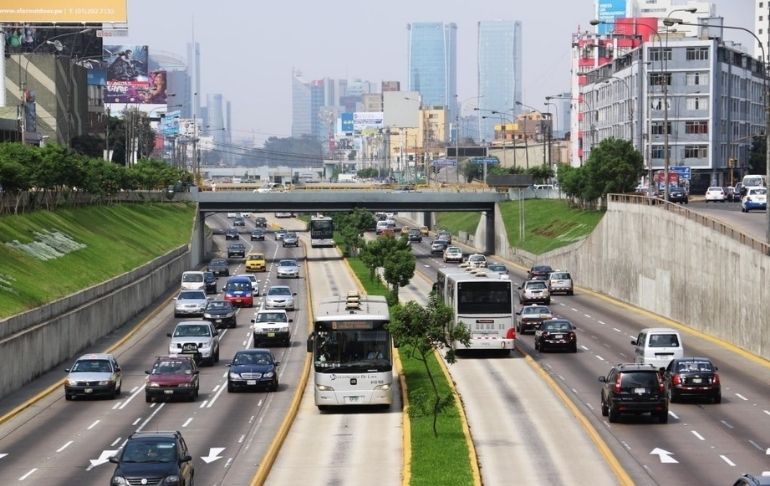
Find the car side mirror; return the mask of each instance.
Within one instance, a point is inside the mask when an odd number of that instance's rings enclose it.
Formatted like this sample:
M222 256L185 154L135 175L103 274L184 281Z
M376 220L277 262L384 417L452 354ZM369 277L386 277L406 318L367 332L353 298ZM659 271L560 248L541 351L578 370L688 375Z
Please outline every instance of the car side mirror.
M714 366L714 371L718 371L718 367Z
M149 370L145 370L145 374L149 374L148 375L152 372Z
M119 460L117 456L112 456L108 458L108 462L118 464L119 462Z
M631 339L630 342L632 345L636 346L637 344L637 339Z
M606 383L607 382L607 378L604 376L600 376L599 378L598 376L598 381L602 383Z
M167 337L172 337L172 333L167 333L167 335L166 333Z
M213 332L213 336L218 336L219 334L218 330L214 330Z
M308 353L312 353L313 349L313 344L315 337L314 332L308 336L306 343L306 350Z
M251 324L252 323L256 323L256 319L250 319Z
M293 319L289 318L291 319L288 319L288 322L291 323L293 322Z
M577 330L578 329L576 325L575 327L573 324L572 329L573 330Z
M188 462L192 461L192 457L190 455L186 455L181 458L181 462Z
M193 371L193 374L197 375L201 372L200 371L196 369L196 370Z
M662 367L661 368L660 366L659 371L661 374L665 374L666 373L666 369Z
M279 363L281 362L277 361L275 363L274 361L274 366L277 367L281 364Z
M117 372L121 372L122 371L121 366L120 368L119 366L115 368L116 373Z
M70 372L70 368L66 368L66 369L63 370L68 373Z

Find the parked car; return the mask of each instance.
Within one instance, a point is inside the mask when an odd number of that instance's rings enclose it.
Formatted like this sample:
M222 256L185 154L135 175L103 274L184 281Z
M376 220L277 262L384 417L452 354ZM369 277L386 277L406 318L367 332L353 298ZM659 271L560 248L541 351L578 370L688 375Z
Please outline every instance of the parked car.
M227 251L227 255L228 259L245 258L246 248L243 243L235 243L228 245Z
M229 302L238 307L253 307L254 305L252 281L247 277L234 276L228 279L228 280L223 288L224 296L224 300Z
M265 239L265 230L262 228L256 228L251 232L250 239L252 241L264 241Z
M147 375L145 382L145 399L147 403L157 400L164 400L183 397L193 402L197 397L199 390L199 372L195 360L192 356L175 354L171 356L161 356L156 358L150 370L144 371Z
M551 295L558 293L563 293L567 295L574 295L573 281L569 272L561 271L552 271L548 277L548 285Z
M446 264L450 262L461 263L463 260L463 253L461 248L454 246L448 246L444 251L443 256L443 260Z
M751 187L746 189L745 194L741 200L741 210L746 213L753 209L767 209L767 189L763 187Z
M677 187L669 187L669 202L675 203L679 203L688 204L689 200L688 194L683 188Z
M238 230L234 228L228 228L225 232L225 239L228 240L239 240L240 236Z
M636 414L649 413L663 424L668 422L668 400L663 377L655 365L647 364L628 363L615 365L607 375L599 377L599 381L603 384L601 391L601 411L603 416L608 416L611 423L616 422L622 414Z
M230 302L223 300L212 300L207 305L204 311L203 318L212 323L215 327L220 328L226 327L231 328L236 328L236 309Z
M229 264L227 260L223 258L213 258L207 266L207 270L211 272L216 276L229 276Z
M204 285L205 285L204 289L207 294L217 294L217 278L215 274L211 271L204 271Z
M64 384L65 400L71 400L78 397L86 397L105 396L109 398L114 398L120 395L122 382L122 371L116 359L112 354L98 353L81 355L70 368L64 369L68 374Z
M542 305L530 305L522 307L519 311L516 312L516 331L521 334L525 334L529 330L536 331L540 326L542 322L553 318L553 315L549 307Z
M276 278L299 278L299 273L300 269L299 265L297 261L293 259L284 259L280 260L276 270Z
M271 286L265 296L264 307L268 309L280 308L288 310L295 310L295 305L294 296L296 296L296 292L292 292L288 286Z
M546 265L533 265L528 272L527 279L531 279L538 275L543 276L548 276L554 270L550 266Z
M246 258L245 265L245 270L248 272L262 272L266 271L266 261L265 257L263 253L252 252L248 254Z
M726 202L726 195L723 188L718 186L714 186L708 188L705 194L705 203L712 202Z
M299 240L298 235L294 232L287 232L282 239L282 246L285 247L293 246L294 247L299 247Z
M721 402L721 383L717 368L710 359L701 357L689 357L672 360L666 368L664 375L669 399L671 403L679 401L683 398L705 398L716 404Z
M278 241L282 240L285 235L286 235L287 231L285 228L280 228L275 231L274 236L275 240Z
M174 300L174 317L179 317L183 315L188 316L193 315L202 316L208 301L207 293L203 290L181 290Z
M193 459L180 431L143 431L132 433L117 454L109 458L110 462L116 464L110 483L111 485L172 484L192 485L195 476ZM150 483L147 478L151 478L156 482Z
M201 321L184 321L177 324L173 332L166 335L171 338L168 349L170 355L178 354L189 355L194 359L196 363L205 363L212 365L219 361L219 345L218 332L213 323L203 320Z
M231 363L226 366L229 366L227 392L233 392L244 389L265 389L271 391L276 391L279 385L277 369L279 362L275 360L272 352L268 349L256 348L258 349L251 349L241 350L236 353Z
M234 228L236 226L244 227L245 225L245 221L243 217L238 217L234 219L232 224L233 224Z
M445 240L441 240L437 239L432 242L431 247L431 254L435 254L438 253L440 254L444 252L449 245L449 242Z
M541 352L553 349L564 349L573 353L577 353L577 339L575 331L575 327L570 321L563 319L552 319L543 321L535 332L535 339L534 343L535 349Z
M518 288L519 302L523 305L533 303L538 303L548 305L550 305L550 293L546 283L547 282L535 280L529 280L522 283Z
M291 336L291 328L289 324L294 321L287 316L286 310L280 309L263 309L255 313L254 319L251 320L252 324L252 334L254 347L259 347L267 343L274 342L278 342L286 346L290 346Z

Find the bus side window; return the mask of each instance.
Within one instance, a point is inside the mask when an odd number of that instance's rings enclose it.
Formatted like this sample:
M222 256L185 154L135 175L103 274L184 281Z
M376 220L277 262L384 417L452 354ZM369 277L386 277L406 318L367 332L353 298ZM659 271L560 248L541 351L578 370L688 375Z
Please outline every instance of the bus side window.
M311 332L307 339L307 352L312 354L313 350L313 346L315 338L315 332Z

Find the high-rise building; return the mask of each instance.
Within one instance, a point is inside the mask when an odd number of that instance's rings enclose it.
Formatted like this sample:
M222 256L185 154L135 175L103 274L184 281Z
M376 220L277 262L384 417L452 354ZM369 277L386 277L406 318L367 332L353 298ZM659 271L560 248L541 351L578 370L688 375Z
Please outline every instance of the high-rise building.
M382 81L381 86L381 91L384 92L396 91L400 91L400 82L398 81Z
M500 20L496 21L478 21L478 64L477 71L479 111L487 118L480 118L480 138L489 141L494 138L494 127L505 118L511 119L519 111L516 102L522 102L522 44L521 23L517 21ZM493 110L501 115L490 114Z
M226 139L225 128L225 116L224 118L225 103L222 94L209 94L207 97L207 116L208 114L207 125L201 131L206 135L212 137L215 143L220 145L224 144Z
M292 77L292 120L291 135L298 138L303 136L312 134L311 119L311 94L310 85L303 80L301 72L297 70L293 70Z
M200 113L201 109L200 98L201 93L200 74L200 44L197 42L187 44L187 64L188 74L191 80L191 89L189 93L189 106L191 106L191 115L196 116Z
M754 48L754 56L761 59L763 52L763 46L765 55L770 52L770 3L766 0L755 0L755 23L754 32L762 42L762 46L756 44ZM764 58L764 62L768 62L768 58Z
M715 17L715 6L711 1L688 0L595 0L595 16L602 22L596 26L596 34L608 34L614 31L614 22L621 18L644 17L658 18L658 32L663 33L667 28L662 22L667 17L678 18L689 24L697 23L698 19ZM676 25L676 31L689 37L698 36L697 26L691 25ZM696 12L689 12L686 10L695 8Z
M430 22L408 23L408 68L409 90L420 92L422 106L442 106L447 107L447 119L454 119L456 111L457 79L457 27L455 23Z

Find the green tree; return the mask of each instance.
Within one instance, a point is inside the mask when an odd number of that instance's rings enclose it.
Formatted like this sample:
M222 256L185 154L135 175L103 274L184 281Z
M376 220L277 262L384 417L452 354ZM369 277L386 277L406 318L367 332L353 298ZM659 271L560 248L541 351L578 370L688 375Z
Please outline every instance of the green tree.
M70 144L71 148L76 152L82 155L95 158L102 158L105 147L104 139L99 136L88 134L79 135L72 138Z
M374 277L377 268L383 268L383 277L390 288L388 300L391 305L398 303L398 289L408 284L414 275L416 264L415 257L406 238L398 238L388 235L366 243L363 247L360 256L362 261L370 271L370 276Z
M609 193L623 193L633 191L644 171L643 157L633 146L630 141L613 138L609 138L604 140L591 151L589 159L580 171L584 172L582 192L580 196L584 201L592 201L604 197Z
M483 176L483 169L481 165L467 160L462 162L460 170L466 180L466 182L470 183L475 179L481 179Z
M759 135L754 137L753 136L751 150L749 156L749 174L766 174L767 161L766 146L766 137L763 135Z
M567 196L580 198L583 192L584 183L583 178L583 171L579 169L566 164L560 167L558 173L558 179L561 189Z
M553 169L549 166L544 164L539 166L531 167L525 171L526 173L533 176L533 179L538 183L544 183L550 179L554 177L554 173Z
M439 301L435 293L431 293L427 304L424 308L413 300L404 305L397 305L393 310L389 330L400 347L407 350L410 355L423 363L432 389L432 405L427 396L413 395L410 413L424 413L429 409L433 416L433 427L434 437L438 437L437 420L440 413L452 405L453 399L451 391L445 395L441 394L429 365L429 358L436 350L446 349L446 361L454 364L456 356L453 343L457 341L467 346L470 339L469 331L462 323L454 324L452 316L452 309Z

